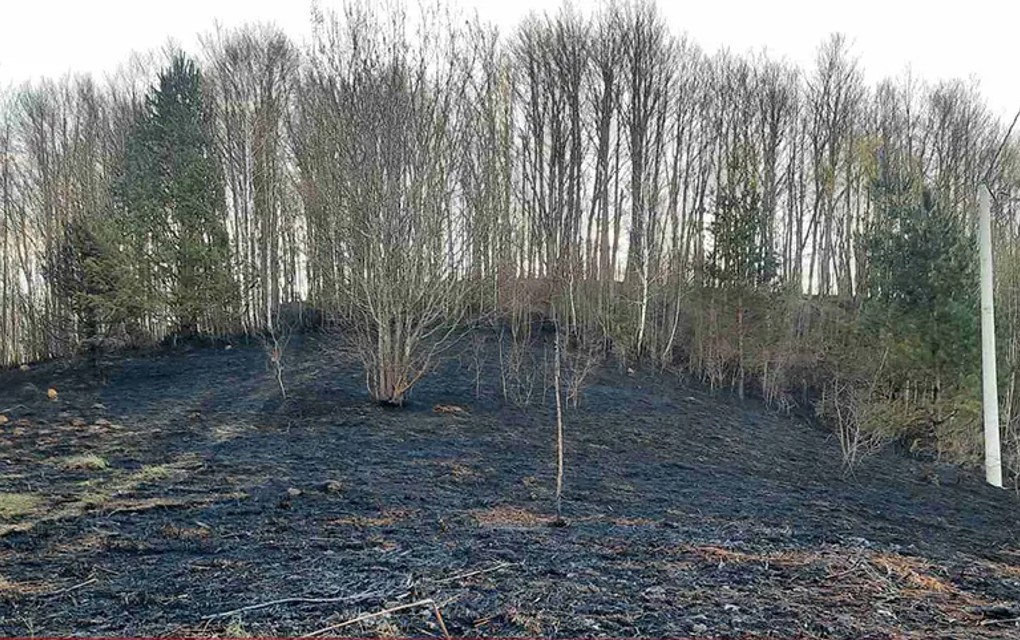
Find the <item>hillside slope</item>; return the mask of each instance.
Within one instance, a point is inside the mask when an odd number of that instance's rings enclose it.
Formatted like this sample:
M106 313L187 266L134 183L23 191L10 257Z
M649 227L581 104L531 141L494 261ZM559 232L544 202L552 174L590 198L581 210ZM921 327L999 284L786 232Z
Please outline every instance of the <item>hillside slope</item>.
M370 405L358 366L332 359L310 341L291 357L290 399L282 403L259 348L244 346L117 358L102 386L83 368L57 362L0 374L0 396L9 419L0 434L0 635L39 635L298 635L400 604L433 599L451 635L814 637L1017 637L1020 608L1020 503L1012 492L994 490L968 474L889 451L868 460L852 480L840 477L838 446L828 434L797 419L667 376L603 369L586 389L580 408L566 413L567 463L564 510L569 526L553 528L554 426L540 393L528 411L502 405L495 352L488 353L477 396L471 359L450 363L416 388L413 405L396 411ZM442 634L435 609L421 604L332 631L340 635ZM458 404L466 413L436 414L435 404Z

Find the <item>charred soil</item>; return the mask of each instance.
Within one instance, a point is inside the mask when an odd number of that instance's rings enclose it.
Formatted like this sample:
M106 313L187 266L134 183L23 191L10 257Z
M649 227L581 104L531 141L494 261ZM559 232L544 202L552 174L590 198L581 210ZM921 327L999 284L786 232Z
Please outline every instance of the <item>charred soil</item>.
M369 404L358 365L330 357L311 338L294 343L285 402L257 346L214 347L114 358L99 381L89 368L66 361L0 373L0 396L7 421L0 426L0 635L302 635L389 608L431 601L337 628L330 635L436 635L482 636L913 637L1018 637L1020 631L1020 503L1012 492L991 489L971 474L891 450L869 458L851 479L840 475L838 444L827 432L799 420L668 375L602 368L566 417L565 527L554 525L555 428L549 395L523 409L503 404L495 350L486 350L478 378L472 358L451 362L421 381L409 406L393 410Z

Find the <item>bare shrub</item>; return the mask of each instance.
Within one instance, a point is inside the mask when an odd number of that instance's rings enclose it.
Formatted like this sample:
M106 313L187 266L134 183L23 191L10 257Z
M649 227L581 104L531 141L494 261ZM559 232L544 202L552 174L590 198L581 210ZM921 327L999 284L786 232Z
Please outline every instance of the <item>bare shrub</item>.
M560 365L565 369L565 398L574 409L578 407L582 391L591 376L601 364L605 355L606 340L605 317L599 308L588 303L586 293L593 293L584 281L579 282L572 272L560 285L558 297L563 300L562 306L568 311L565 315L566 327L562 326L559 317L557 323L557 337L560 349L559 357Z
M882 374L889 356L889 350L885 349L875 372L869 376L855 379L834 375L823 386L821 397L816 407L816 412L831 421L841 449L844 475L853 475L857 467L865 458L876 453L893 440L913 431L927 420L926 412L906 394L894 393L883 385Z
M984 456L982 422L983 417L980 390L967 386L945 390L924 414L925 425L939 459L966 465L981 466ZM1005 449L1008 453L1009 447L1008 440Z
M761 384L764 401L767 405L787 414L793 409L796 403L788 390L789 386L789 381L787 365L787 355L780 350L774 352L766 351L763 355L761 369Z
M360 4L347 6L342 17L334 15L324 24L321 38L330 45L313 58L307 83L311 97L303 107L308 122L331 121L328 134L310 127L302 141L335 172L324 184L314 183L332 214L322 219L322 268L329 271L337 310L350 324L345 340L363 363L368 391L376 402L401 406L410 390L433 365L438 355L450 346L464 312L469 282L463 275L468 253L464 245L450 239L467 224L454 188L460 157L458 146L466 120L460 110L468 103L464 94L470 74L469 57L452 23L444 23L439 11L425 10L420 33L446 33L450 37L418 39L412 36L403 11L387 14Z
M543 279L508 278L499 284L499 301L502 320L499 341L500 371L502 389L504 400L523 408L530 405L539 387L539 378L545 374L545 358L540 362L535 354L534 331L536 324L540 325L548 320L550 297L550 281Z
M883 406L876 402L872 388L862 388L844 380L834 379L825 386L817 410L819 414L831 421L841 449L843 471L845 475L853 475L859 464L867 457L877 452L888 442L888 438L874 429L876 418L883 413Z
M406 314L396 310L377 314L366 312L368 322L355 322L349 335L353 349L364 366L366 383L370 396L381 404L402 405L409 391L436 363L441 355L451 347L459 316L445 317L437 309L432 312Z
M563 350L562 361L565 371L565 393L568 401L573 408L578 408L582 392L592 375L602 363L603 357L600 346L595 342L590 340L585 342L568 346Z
M502 329L498 340L499 348L501 386L504 400L522 408L530 406L538 386L538 379L542 373L540 364L535 359L531 337L530 324L520 325L512 324L507 328Z
M1014 491L1020 495L1020 426L1014 421L1008 421L1003 440L1004 444L1003 448L1004 452L1003 459L1013 479Z
M302 315L292 313L290 309L284 305L279 305L270 317L265 330L258 336L267 358L267 367L273 376L280 390L282 399L287 399L287 390L284 378L286 362L287 348L293 335L298 328L301 321Z
M475 398L481 398L481 384L483 371L487 362L486 351L488 344L487 336L476 333L471 336L471 349L470 354L472 361L472 367L474 374L474 380Z
M767 351L763 354L761 366L761 383L764 400L769 406L775 406L786 393L785 355L780 349L773 352Z

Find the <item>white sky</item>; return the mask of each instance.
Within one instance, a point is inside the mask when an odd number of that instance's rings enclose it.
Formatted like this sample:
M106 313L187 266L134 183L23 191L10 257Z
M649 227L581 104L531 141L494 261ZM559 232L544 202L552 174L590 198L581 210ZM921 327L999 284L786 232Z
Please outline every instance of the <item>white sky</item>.
M870 82L911 69L916 76L928 79L975 77L994 112L1009 119L1020 107L1020 74L1013 70L1020 49L1014 42L1017 10L1004 0L972 0L951 5L937 0L850 0L838 3L821 0L693 0L681 1L659 0L658 4L676 34L684 31L709 52L725 46L736 52L763 49L806 67L812 62L817 46L834 30L847 34ZM216 20L228 27L248 21L274 21L299 42L309 35L309 0L0 0L0 87L39 76L57 77L69 71L107 73L126 61L130 52L158 49L171 38L190 51L197 50L197 34L209 31ZM454 0L463 9L477 10L482 17L508 31L529 11L557 10L560 0ZM593 0L574 0L574 6L586 12L598 3ZM318 0L322 7L334 6L336 0Z

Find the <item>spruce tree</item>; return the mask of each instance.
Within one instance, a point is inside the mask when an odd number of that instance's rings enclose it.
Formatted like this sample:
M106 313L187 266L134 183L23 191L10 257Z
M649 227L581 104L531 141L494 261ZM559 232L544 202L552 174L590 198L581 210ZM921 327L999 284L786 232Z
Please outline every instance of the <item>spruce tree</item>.
M158 85L152 88L127 140L122 173L118 188L127 232L134 237L129 243L147 267L138 274L157 303L169 314L173 329L177 334L190 335L198 331L202 322L213 321L232 297L228 238L225 225L222 176L214 154L213 141L204 106L201 75L196 64L179 53L160 74Z
M777 270L776 258L772 249L768 232L769 222L763 205L760 186L747 151L738 150L730 155L727 162L727 178L717 194L715 215L710 226L714 246L708 267L709 274L716 280L718 286L749 291L766 288L773 283Z

